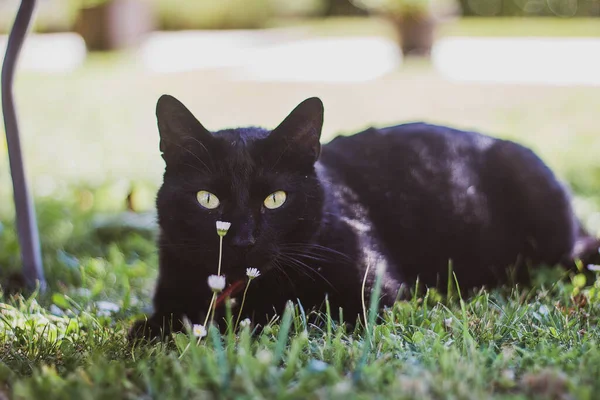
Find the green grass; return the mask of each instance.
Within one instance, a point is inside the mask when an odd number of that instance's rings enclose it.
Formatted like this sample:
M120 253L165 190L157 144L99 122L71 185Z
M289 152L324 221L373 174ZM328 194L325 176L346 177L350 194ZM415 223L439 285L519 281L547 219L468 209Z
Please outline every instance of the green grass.
M6 156L0 151L0 274L3 291L0 308L0 394L16 399L280 398L284 399L357 398L473 399L490 398L595 398L600 388L600 329L600 280L549 269L538 273L534 289L507 287L491 292L476 293L464 299L443 297L435 292L396 304L365 329L348 329L321 313L318 324L308 324L300 306L252 338L249 331L210 336L197 346L180 334L173 345L129 348L124 340L129 323L148 311L157 265L154 231L111 223L124 215L126 195L133 190L136 209L151 212L162 169L153 109L159 94L170 93L182 99L209 129L240 125L275 126L300 100L317 94L326 105L325 142L338 133L347 134L368 126L423 120L479 130L520 141L533 147L573 189L578 214L595 233L600 234L600 137L596 118L600 103L597 88L481 85L447 82L425 63L413 62L377 81L347 85L238 82L229 80L226 71L205 71L153 76L142 71L131 54L92 55L83 69L69 75L19 74L16 87L28 170L36 198L45 266L52 292L25 298L10 293L11 275L20 268ZM118 311L105 311L103 301L117 305Z
M549 278L534 291L509 290L478 293L466 300L444 299L435 292L398 303L371 322L366 333L360 326L350 331L325 314L320 315L317 324L309 324L300 306L290 306L284 315L253 337L248 327L222 336L213 330L200 343L194 338L179 333L171 345L137 346L132 349L125 342L127 323L137 306L123 303L121 310L109 316L97 311L95 304L106 293L118 293L106 263L86 261L78 269L95 289L88 292L74 290L37 300L43 305L54 303L50 312L33 298L10 297L0 310L3 322L0 373L0 384L16 399L44 398L49 399L81 398L116 399L149 398L288 398L365 398L431 399L444 398L570 398L593 399L600 387L597 377L600 370L600 334L597 325L600 315L600 280L581 292L581 277L552 284ZM109 259L118 286L135 286L133 274L125 273L131 266L118 257Z

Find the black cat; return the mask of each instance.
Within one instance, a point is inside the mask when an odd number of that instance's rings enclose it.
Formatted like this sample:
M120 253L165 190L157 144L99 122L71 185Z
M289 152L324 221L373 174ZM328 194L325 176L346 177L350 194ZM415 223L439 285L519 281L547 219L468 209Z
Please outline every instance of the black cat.
M515 143L474 133L419 122L380 129L372 128L350 137L339 137L322 147L319 142L323 120L323 104L318 98L305 99L274 131L251 127L209 133L177 99L166 95L158 99L157 117L166 169L157 202L160 230L160 272L154 300L155 314L147 321L138 321L131 330L131 337L160 335L161 329L180 330L183 316L201 324L212 294L206 278L217 271L219 240L215 227L216 220L231 222L231 228L224 238L222 271L229 284L245 280L246 267L256 267L262 275L251 283L243 314L262 324L268 317L281 312L287 300L299 300L305 309L321 306L327 293L332 310L343 308L343 318L353 323L361 310L361 286L367 265L371 265L368 282L372 286L376 266L386 266L381 303L389 306L402 292L403 284L413 286L418 276L422 285L446 284L450 259L462 289L497 285L507 280L507 267L512 267L516 281L527 281L527 265L571 263L574 258L592 259L600 243L586 234L573 214L568 194L550 170L532 151Z

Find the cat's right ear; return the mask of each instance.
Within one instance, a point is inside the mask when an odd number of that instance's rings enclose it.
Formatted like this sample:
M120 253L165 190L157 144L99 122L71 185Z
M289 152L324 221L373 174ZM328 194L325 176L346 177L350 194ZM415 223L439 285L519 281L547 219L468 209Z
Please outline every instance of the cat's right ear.
M212 135L193 115L181 102L172 96L168 95L162 95L157 102L156 113L160 138L160 150L165 160L176 158L181 153L186 151L186 143L189 147L190 142L189 139L193 138L193 143L197 143L206 150L209 144L213 139Z
M306 99L302 102L274 129L270 135L269 140L277 146L278 146L281 152L279 158L283 155L301 160L303 162L309 162L311 166L318 159L320 152L320 139L323 123L323 118L324 110L322 101L318 98L315 97Z

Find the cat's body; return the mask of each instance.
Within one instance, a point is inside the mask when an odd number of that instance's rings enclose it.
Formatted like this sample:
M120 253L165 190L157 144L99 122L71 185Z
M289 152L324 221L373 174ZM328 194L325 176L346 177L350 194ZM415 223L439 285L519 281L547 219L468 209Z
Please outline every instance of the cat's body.
M462 290L483 285L493 286L506 281L508 267L514 267L516 281L526 281L526 265L567 263L575 257L590 256L599 243L585 234L573 214L567 192L541 160L525 147L479 134L419 123L369 130L350 137L339 137L321 148L318 142L324 113L319 99L309 99L297 107L280 126L271 132L256 127L210 133L176 100L164 95L157 108L162 148L167 167L157 203L161 229L160 248L160 274L154 301L155 311L144 330L142 321L133 328L132 335L156 335L167 319L177 330L184 315L196 323L201 322L211 297L206 277L217 272L218 240L214 225L217 219L233 223L224 239L223 272L229 283L243 279L246 267L257 267L262 275L251 283L243 312L257 323L264 323L268 317L281 312L287 300L299 300L304 308L319 307L327 294L332 310L343 308L343 316L353 323L361 309L361 283L369 264L368 284L372 283L377 266L385 266L382 304L391 304L402 291L402 285L413 286L418 276L421 285L446 285L450 259ZM219 197L219 207L210 210L199 205L195 195L203 189ZM283 190L288 196L276 209L265 208L268 195Z

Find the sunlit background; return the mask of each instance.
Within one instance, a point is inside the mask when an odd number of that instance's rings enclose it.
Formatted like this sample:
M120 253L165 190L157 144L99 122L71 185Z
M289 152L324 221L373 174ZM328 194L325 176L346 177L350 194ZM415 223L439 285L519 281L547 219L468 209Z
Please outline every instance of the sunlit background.
M534 148L574 190L577 210L591 230L600 233L600 71L600 0L293 0L41 0L32 32L24 46L15 87L28 172L41 222L45 265L68 264L73 239L112 223L151 229L154 198L164 166L159 153L154 107L159 95L169 93L183 101L209 130L253 124L273 128L297 103L310 96L322 97L326 110L323 141L369 127L421 120L475 130L519 141ZM0 271L20 266L12 222L13 206L4 134L0 136L0 259ZM7 35L18 6L17 0L0 0L0 48L3 54Z
M516 285L460 296L460 277L398 303L376 317L377 295L373 295L368 325L339 325L334 309L315 316L299 302L294 313L284 313L251 337L249 330L230 330L222 337L211 327L206 341L179 334L169 346L131 347L125 340L133 321L149 315L158 264L154 200L165 167L158 148L155 103L164 92L181 99L207 128L214 130L245 125L276 126L299 102L310 96L321 96L326 108L323 143L340 134L351 134L365 128L421 120L484 132L531 146L573 190L576 212L591 232L600 235L600 0L38 0L38 13L21 55L15 88L27 172L35 201L48 291L31 295L24 287L4 131L0 123L0 399L269 398L303 399L324 398L535 398L589 399L599 392L600 275L543 267L532 274L532 288ZM0 58L19 3L15 0L0 0ZM216 231L212 239L199 246L219 245ZM207 284L200 279L183 290Z

